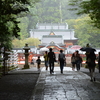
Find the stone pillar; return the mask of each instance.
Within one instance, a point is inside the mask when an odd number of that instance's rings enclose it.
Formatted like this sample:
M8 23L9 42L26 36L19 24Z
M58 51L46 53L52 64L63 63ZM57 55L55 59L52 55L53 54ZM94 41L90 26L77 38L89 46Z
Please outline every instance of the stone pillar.
M25 44L25 47L23 48L25 51L24 55L25 53L25 62L24 69L28 69L29 67L28 60L29 52L27 52L31 49L28 47L28 44Z

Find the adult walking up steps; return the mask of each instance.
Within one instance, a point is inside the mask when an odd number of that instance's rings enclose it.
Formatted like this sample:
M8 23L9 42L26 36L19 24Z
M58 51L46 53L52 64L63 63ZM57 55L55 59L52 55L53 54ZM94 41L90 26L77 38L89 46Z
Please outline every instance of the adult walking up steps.
M65 68L63 74L60 73L60 71L59 67L55 67L55 74L50 74L49 71L45 71L45 68L43 68L38 81L32 96L30 100L100 100L100 83L98 81L94 82L92 82L90 81L90 77L86 74L84 74L84 73L80 71L82 70L78 71L72 71L72 68L68 67L66 67L66 70Z
M63 50L60 50L60 54L58 56L58 60L60 64L60 68L62 74L63 72L65 59L65 53L64 55Z
M48 60L49 64L50 74L54 73L54 63L56 59L55 53L53 52L52 48L50 48L48 54Z

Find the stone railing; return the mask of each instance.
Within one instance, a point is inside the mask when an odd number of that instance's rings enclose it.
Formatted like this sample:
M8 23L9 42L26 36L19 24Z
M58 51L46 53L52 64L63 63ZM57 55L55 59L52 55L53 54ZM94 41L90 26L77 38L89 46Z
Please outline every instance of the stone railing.
M5 56L3 55L4 53L2 52L0 56L1 56L0 59L0 78L4 73L4 75L8 73L8 71L12 70L18 67L18 56L17 52L11 51L12 52L5 51Z
M7 52L9 53L7 61L7 64L8 70L16 69L14 68L18 67L18 56L17 52L13 52L15 51L11 52Z

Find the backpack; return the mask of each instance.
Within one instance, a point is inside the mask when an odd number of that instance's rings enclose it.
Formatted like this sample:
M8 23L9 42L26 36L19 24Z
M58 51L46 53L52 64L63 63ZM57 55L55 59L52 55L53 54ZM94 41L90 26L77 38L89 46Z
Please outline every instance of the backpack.
M59 60L65 60L65 54L61 53L59 55Z
M53 52L49 52L48 55L48 60L51 61L56 61L55 53Z
M37 64L40 64L42 62L40 61L42 60L38 59L36 60Z
M76 62L76 61L75 57L72 57L71 59L72 61L70 62Z

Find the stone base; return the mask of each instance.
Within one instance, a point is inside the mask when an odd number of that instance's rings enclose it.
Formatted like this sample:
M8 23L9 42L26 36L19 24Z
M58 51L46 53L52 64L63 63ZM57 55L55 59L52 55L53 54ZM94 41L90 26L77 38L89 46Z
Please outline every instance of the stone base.
M29 65L24 65L24 68L22 69L29 69L30 68Z

